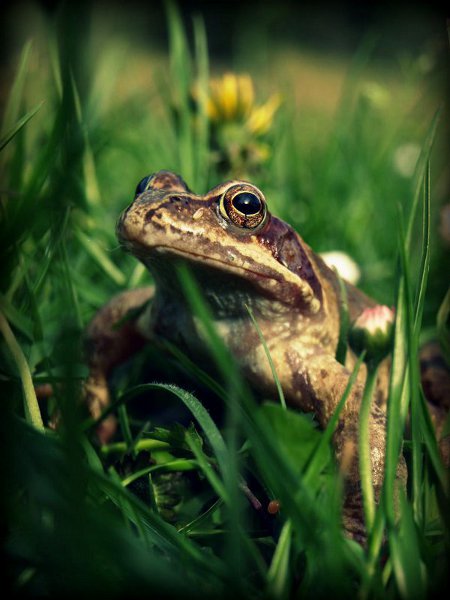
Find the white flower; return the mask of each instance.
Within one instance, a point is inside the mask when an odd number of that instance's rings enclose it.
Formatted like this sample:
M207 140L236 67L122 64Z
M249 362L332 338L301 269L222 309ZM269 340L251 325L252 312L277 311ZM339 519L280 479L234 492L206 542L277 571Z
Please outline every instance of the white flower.
M335 268L340 277L353 284L356 285L360 279L361 273L357 263L347 254L341 251L332 251L320 253L320 255L327 265L331 268Z
M393 162L395 170L403 177L408 178L412 177L421 151L420 146L416 143L411 142L400 145L396 150L393 157Z
M370 335L374 335L378 331L385 335L394 321L394 311L385 305L377 305L372 308L366 308L356 320L353 326L358 327L365 328Z

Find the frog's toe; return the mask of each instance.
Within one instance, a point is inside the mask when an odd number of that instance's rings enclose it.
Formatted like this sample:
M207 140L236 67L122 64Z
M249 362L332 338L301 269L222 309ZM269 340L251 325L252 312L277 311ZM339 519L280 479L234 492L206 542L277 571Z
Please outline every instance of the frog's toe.
M99 419L103 412L110 403L109 392L106 378L102 376L95 376L91 375L85 383L83 393L87 407L91 416L94 420ZM117 425L117 420L113 415L109 415L98 424L96 428L96 434L100 444L106 444L114 435Z
M101 445L105 445L110 441L114 434L117 428L117 420L114 415L110 415L100 422L96 429L96 435L98 440Z

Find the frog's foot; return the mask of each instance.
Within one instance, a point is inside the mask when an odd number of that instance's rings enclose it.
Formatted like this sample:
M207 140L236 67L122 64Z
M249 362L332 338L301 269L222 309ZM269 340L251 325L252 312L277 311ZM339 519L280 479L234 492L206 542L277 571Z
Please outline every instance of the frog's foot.
M146 340L140 328L139 323L145 312L154 293L154 289L149 287L124 291L116 296L95 315L88 328L85 342L87 358L90 374L84 385L83 397L90 414L94 420L98 419L110 403L110 397L107 378L114 368L127 360L143 346ZM113 437L117 424L116 419L112 414L99 421L96 431L98 439L101 444L107 443Z
M439 344L433 341L427 344L421 348L420 356L421 381L433 424L435 428L437 438L442 459L446 467L450 467L450 435L445 435L445 426L449 416L450 404L450 369L444 357Z
M343 508L342 519L345 535L349 538L357 542L364 547L367 545L367 532L364 524L363 507L363 502L360 488L352 485L352 489L347 489Z
M95 420L99 419L104 411L110 403L108 385L105 377L101 375L95 375L91 374L87 381L85 382L83 392L84 399L91 416ZM106 417L99 422L96 427L96 434L99 442L101 445L108 443L115 433L117 426L117 420L115 416L111 414Z
M91 375L83 385L81 396L81 402L88 410L90 417L95 420L99 419L106 408L109 404L109 393L107 383L105 378ZM96 435L100 444L105 444L111 439L115 432L117 425L117 421L114 415L108 415L97 424L96 429ZM62 423L61 410L55 409L49 418L48 427L53 430L58 430ZM37 390L38 397L48 399L53 396L54 392L53 387L49 386L45 388L42 385L42 389Z

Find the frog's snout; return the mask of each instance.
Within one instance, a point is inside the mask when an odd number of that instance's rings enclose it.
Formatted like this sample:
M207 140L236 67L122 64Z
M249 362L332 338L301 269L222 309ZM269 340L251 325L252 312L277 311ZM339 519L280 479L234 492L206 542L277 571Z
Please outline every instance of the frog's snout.
M130 249L135 244L140 245L145 237L147 228L155 213L161 206L164 195L162 194L155 197L155 193L150 193L144 192L135 198L133 201L120 215L116 225L116 234L119 242Z
M132 205L130 205L121 213L118 220L116 224L116 235L119 241L119 242L123 243L127 240L125 223L126 223L126 217L128 212Z

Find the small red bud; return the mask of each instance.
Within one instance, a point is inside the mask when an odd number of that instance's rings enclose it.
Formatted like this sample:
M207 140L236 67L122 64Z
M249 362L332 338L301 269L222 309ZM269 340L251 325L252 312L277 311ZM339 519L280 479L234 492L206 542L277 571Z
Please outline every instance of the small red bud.
M280 508L280 504L279 500L273 500L269 502L267 509L268 513L274 515L278 513Z

